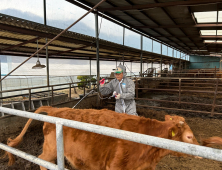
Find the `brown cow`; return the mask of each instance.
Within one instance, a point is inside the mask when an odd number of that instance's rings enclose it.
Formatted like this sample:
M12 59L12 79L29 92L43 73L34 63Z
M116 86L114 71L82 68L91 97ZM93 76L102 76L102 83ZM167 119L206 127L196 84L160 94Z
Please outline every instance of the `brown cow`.
M209 146L222 145L222 138L214 136L215 137L211 137L207 139L202 140L203 146Z
M160 159L169 154L174 153L173 151L168 150L146 145L102 135L75 129L66 127L65 126L63 131L64 137L64 155L74 168L81 170L138 170L143 170L147 169L154 170ZM49 116L51 116L84 122L109 127L144 134L169 139L186 142L194 144L198 144L193 134L188 125L185 124L183 118L176 116L170 117L166 116L166 121L162 122L157 120L132 115L116 113L116 112L104 109L103 110L85 109L55 108L47 106L42 106L34 113L47 112ZM45 122L43 128L44 138L43 151L39 158L55 163L56 155L56 140L55 125ZM26 124L20 135L14 140L9 139L8 145L13 147L18 145L21 141L28 127L32 120L30 119ZM9 164L13 164L14 160L12 154L8 153L10 159ZM46 168L40 166L41 170L45 170Z

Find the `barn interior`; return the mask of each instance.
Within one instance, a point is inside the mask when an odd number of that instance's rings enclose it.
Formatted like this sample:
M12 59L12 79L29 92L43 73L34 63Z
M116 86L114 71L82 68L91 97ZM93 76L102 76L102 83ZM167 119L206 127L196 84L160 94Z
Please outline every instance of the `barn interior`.
M93 9L100 1L96 0L57 0L55 4L52 0L32 1L27 1L15 8L16 1L12 0L11 2L4 1L0 13L0 57L1 61L0 101L2 107L31 112L42 106L65 107L84 109L90 108L115 110L115 99L108 96L102 96L98 92L100 78L106 78L106 83L115 78L112 70L120 64L125 65L127 69L127 76L135 82L135 97L138 115L163 121L166 114L183 116L191 128L199 142L204 138L215 136L221 137L222 93L221 71L222 23L222 0L126 0L122 1L106 0L97 7ZM182 158L167 156L157 165L156 170L173 169L195 169L200 170L221 169L222 162L208 159L197 159L193 157ZM19 134L27 119L1 112L0 117L0 143L7 143L7 137L15 137ZM32 137L24 139L28 145L22 144L19 149L33 155L38 155L42 152L38 148L43 144L42 122L35 121L27 133ZM6 158L0 160L0 164L3 169L38 169L38 165L18 157L14 166L8 167ZM89 10L91 10L88 16L78 19ZM72 169L70 165L66 161L66 168ZM5 153L0 149L0 155ZM89 20L82 21L89 16ZM72 24L70 29L64 30ZM3 68L6 63L7 70Z

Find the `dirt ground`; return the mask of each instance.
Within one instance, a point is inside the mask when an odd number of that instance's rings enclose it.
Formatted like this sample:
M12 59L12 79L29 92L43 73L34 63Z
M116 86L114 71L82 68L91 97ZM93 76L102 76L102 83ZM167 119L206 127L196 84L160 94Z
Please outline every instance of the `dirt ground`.
M170 113L171 114L183 116L188 124L192 130L195 136L199 142L203 139L208 137L217 136L222 137L222 117L209 117L208 115L204 115L189 113L182 113L174 111ZM215 161L207 159L198 159L190 156L186 157L165 156L159 163L156 168L156 170L222 170L222 162ZM19 145L18 149L33 155L37 156L41 154L43 141L44 141L43 137L42 128L42 122L40 122L28 129L28 131L24 137L24 141ZM0 159L0 170L39 170L39 166L22 159L23 158L16 157L16 163L12 166L8 167L7 164L8 159L6 158ZM158 111L149 109L137 109L138 115L154 119L164 120L164 115L169 113L163 111ZM20 127L16 129L15 128L15 132L11 134L6 131L0 133L0 142L5 144L8 137L14 138L22 131L20 130L24 127ZM197 98L189 97L188 96L183 98L189 101L193 100L197 100ZM71 169L71 168L66 161L66 168ZM4 152L0 149L0 156L2 156ZM216 148L222 149L222 147L218 147ZM177 100L175 98L170 100ZM195 110L195 104L193 107Z

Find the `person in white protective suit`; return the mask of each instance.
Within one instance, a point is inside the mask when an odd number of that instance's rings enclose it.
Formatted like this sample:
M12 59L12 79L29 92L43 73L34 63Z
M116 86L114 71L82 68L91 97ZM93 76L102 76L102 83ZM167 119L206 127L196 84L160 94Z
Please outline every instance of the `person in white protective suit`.
M115 107L115 111L119 113L126 113L132 115L138 115L136 112L136 104L134 99L135 95L135 86L134 82L130 79L126 77L126 67L122 65L120 65L115 69L114 73L115 75L115 79L111 80L108 84L105 84L105 79L103 79L100 81L100 85L99 89L102 95L107 95L111 93L115 96L116 102Z

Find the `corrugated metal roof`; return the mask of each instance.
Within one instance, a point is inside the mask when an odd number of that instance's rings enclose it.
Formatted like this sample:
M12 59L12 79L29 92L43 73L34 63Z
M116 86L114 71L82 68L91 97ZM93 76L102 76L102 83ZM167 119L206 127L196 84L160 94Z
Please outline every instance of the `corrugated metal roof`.
M5 55L12 55L29 56L36 51L37 46L36 42L38 37L38 48L41 48L45 43L45 37L47 37L49 41L63 30L56 28L37 23L14 17L8 16L9 15L0 14L0 54ZM56 40L51 43L48 48L48 53L50 58L55 58L92 59L96 59L95 38L77 33L68 31ZM122 60L124 55L124 59L132 61L140 61L140 56L141 50L121 45L103 40L100 39L100 58L104 60ZM144 62L160 62L161 55L159 54L144 51L143 54ZM168 56L162 55L164 63L168 63L172 60L176 61L177 59ZM45 57L45 48L39 54L40 57Z
M206 55L212 52L216 52L221 51L222 45L213 43L215 44L206 45L203 40L210 39L222 39L222 36L218 37L208 36L209 37L201 36L200 30L221 30L221 27L216 25L221 23L220 15L218 21L214 18L214 23L203 22L201 26L197 21L194 15L195 12L221 11L222 7L222 0L211 0L207 1L195 0L196 1L188 0L190 1L182 0L129 0L123 1L109 0L101 4L98 9L101 13L100 15L104 14L109 17L116 21L123 23L122 26L125 26L127 28L134 28L137 32L141 32L145 35L149 36L153 38L176 48L187 53L193 53L193 50L204 49L208 50L204 52L203 51L195 52L195 54ZM65 0L76 5L84 4L90 7L92 7L97 4L100 0ZM209 24L214 24L210 27Z

